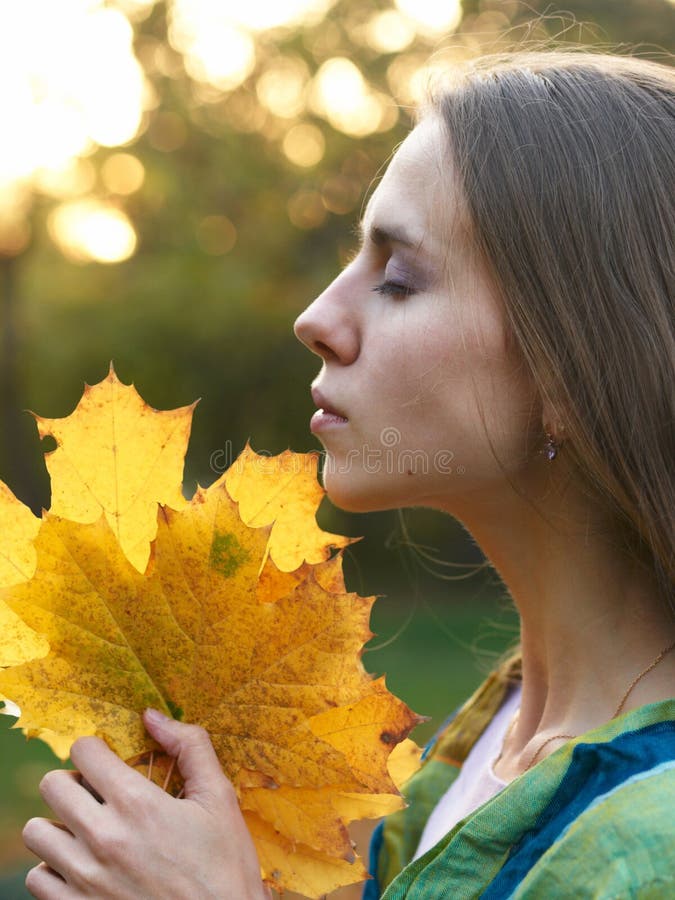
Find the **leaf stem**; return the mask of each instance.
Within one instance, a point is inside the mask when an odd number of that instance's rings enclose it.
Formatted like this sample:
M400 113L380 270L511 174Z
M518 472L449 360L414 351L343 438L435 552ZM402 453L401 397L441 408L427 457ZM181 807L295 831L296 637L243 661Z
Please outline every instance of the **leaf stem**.
M172 775L175 765L176 760L173 756L169 767L162 787L164 791L166 791Z

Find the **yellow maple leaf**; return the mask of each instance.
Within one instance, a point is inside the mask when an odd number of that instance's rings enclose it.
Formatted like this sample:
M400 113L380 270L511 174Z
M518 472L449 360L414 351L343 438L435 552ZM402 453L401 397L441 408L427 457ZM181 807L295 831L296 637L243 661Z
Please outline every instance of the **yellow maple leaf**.
M2 540L0 547L0 587L15 585L30 579L35 571L36 558L33 543L40 526L40 521L0 480L0 533ZM48 647L45 638L26 625L9 607L0 600L0 667L15 665L46 654Z
M305 562L313 564L328 559L331 547L342 548L359 539L327 533L318 526L314 514L325 493L317 481L318 453L299 454L288 451L273 457L256 454L248 444L234 463L221 477L230 495L238 504L242 521L252 527L272 525L268 551L277 569L291 573Z
M265 878L279 888L301 889L311 897L364 877L343 824L352 793L360 817L359 795L389 795L389 805L382 797L377 811L401 806L397 788L387 768L387 756L420 719L364 671L358 655L371 634L367 624L373 599L325 588L336 584L334 559L303 569L304 575L288 594L266 601L257 588L257 579L267 552L272 526L247 527L222 482L198 493L182 512L161 507L151 565L143 575L128 563L104 516L87 526L46 514L35 544L39 561L32 581L3 590L4 601L25 623L48 638L50 655L0 672L0 692L18 704L22 714L18 724L30 733L50 728L66 740L85 734L99 734L125 760L152 748L140 716L146 705L207 728L225 771L238 788L246 816L257 843Z
M169 411L156 411L146 404L132 385L126 385L119 381L111 364L108 376L97 385L87 386L75 411L67 417L54 419L35 416L40 437L53 436L58 448L46 454L46 463L51 479L52 498L51 513L77 522L88 523L97 521L103 511L127 558L142 572L146 567L150 552L150 542L155 538L158 502L177 509L185 504L181 489L183 465L195 404Z
M21 708L18 726L30 737L42 738L64 759L77 736L98 734L123 758L175 794L181 787L171 761L159 753L142 726L141 713L147 705L207 728L226 773L234 783L268 883L315 897L366 876L344 826L354 819L383 816L404 805L398 789L419 763L419 749L405 736L420 719L365 671L360 660L373 600L345 591L341 551L354 539L321 531L314 516L324 493L317 480L317 454L283 453L276 457L259 456L249 446L215 485L198 491L188 504L178 487L193 406L170 412L152 411L132 388L120 383L111 368L108 378L86 391L74 414L62 420L37 419L40 435L53 434L59 446L47 459L53 483L53 506L40 522L16 511L16 498L6 497L8 532L3 551L22 572L0 584L0 611L41 642L41 653L18 652L0 678L0 693ZM20 648L19 639L8 630L5 648Z
M58 449L45 455L52 482L52 512L76 521L93 522L104 511L129 559L140 571L146 567L156 528L157 502L163 502L177 509L184 504L180 483L194 405L170 411L157 411L145 404L134 388L119 381L111 364L108 376L99 384L85 387L84 395L73 414L60 420L35 416L40 436L54 436ZM0 586L16 584L31 577L35 567L34 539L41 523L0 481L0 532L3 536L0 552ZM14 665L47 654L48 646L44 636L38 635L0 602L0 666ZM28 737L41 737L61 759L68 756L69 741L48 729L24 729Z

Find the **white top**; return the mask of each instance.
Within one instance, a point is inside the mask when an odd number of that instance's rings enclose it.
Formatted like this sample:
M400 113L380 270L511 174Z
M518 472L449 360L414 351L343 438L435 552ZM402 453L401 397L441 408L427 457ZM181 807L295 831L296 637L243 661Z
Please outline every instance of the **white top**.
M459 822L502 790L507 784L494 774L493 767L499 757L509 723L520 705L521 685L514 685L510 689L498 711L469 753L461 768L459 775L438 802L427 821L414 857L416 859L428 851Z

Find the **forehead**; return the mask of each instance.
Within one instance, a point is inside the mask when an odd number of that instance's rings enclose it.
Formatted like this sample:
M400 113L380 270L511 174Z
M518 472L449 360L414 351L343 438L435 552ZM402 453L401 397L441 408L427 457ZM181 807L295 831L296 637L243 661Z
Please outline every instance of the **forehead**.
M414 239L427 242L437 231L447 196L448 185L446 156L440 123L435 119L429 118L417 126L400 145L369 202L363 220L365 230L381 228L387 231L392 229L405 231Z
M447 139L441 122L434 116L424 120L410 133L397 150L382 179L369 202L363 219L364 231L380 228L385 231L405 230L416 243L435 249L446 243L450 232L454 231L465 222L465 205L456 184Z

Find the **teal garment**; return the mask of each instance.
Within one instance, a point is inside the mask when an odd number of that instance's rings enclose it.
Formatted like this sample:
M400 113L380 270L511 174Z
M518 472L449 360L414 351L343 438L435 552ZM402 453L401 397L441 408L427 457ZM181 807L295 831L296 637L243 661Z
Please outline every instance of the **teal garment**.
M369 900L432 900L436 898L501 900L511 898L622 900L626 898L675 898L675 699L643 706L567 743L514 781L458 825L420 859L410 863L429 813L460 770L448 756L442 733L424 765L403 790L410 806L387 819L374 837L371 859L372 881L367 884L363 896Z

